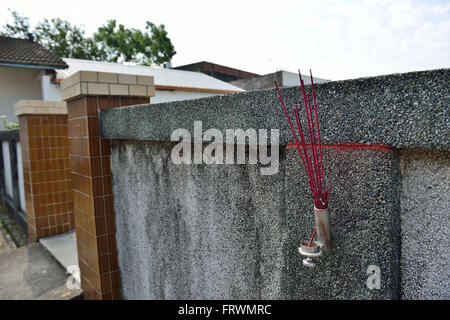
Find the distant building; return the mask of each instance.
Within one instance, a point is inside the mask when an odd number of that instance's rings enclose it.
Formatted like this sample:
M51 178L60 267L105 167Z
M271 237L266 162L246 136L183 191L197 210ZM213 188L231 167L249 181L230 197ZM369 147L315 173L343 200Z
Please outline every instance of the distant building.
M154 76L155 86L155 96L151 98L151 103L169 102L246 91L242 89L220 80L202 73L164 68L156 68L131 64L125 64L87 60L60 58L53 53L31 39L20 39L0 36L0 115L5 115L7 121L18 121L14 114L13 105L20 100L36 100L61 101L60 81L65 78L79 71L90 71L120 73ZM5 128L0 120L0 130Z
M285 71L279 71L269 74L261 75L225 66L216 64L204 61L190 64L176 67L174 69L200 72L229 83L230 84L248 91L266 89L275 87L273 82L276 81L280 87L292 86L296 86L300 85L299 77L297 73ZM331 81L325 79L313 77L314 83L321 83ZM305 84L310 84L310 79L309 74L304 74L302 78Z
M280 87L295 86L300 85L299 75L296 73L285 71L277 71L277 72L264 75L252 78L246 79L242 79L230 82L230 84L248 91L266 89L275 87L274 81L277 81L277 83ZM302 79L305 84L310 84L310 78L309 73L302 75ZM314 77L313 78L314 83L321 83L330 81L330 80Z
M63 79L79 71L89 71L119 73L132 74L148 76L154 76L155 86L155 96L151 98L151 103L158 103L191 99L223 94L241 92L246 91L242 89L220 80L202 73L162 68L156 68L138 65L75 59L62 58L69 67L64 70L56 70L58 83Z
M17 117L14 115L13 104L22 99L37 100L60 100L60 92L59 85L55 83L55 70L67 68L67 64L61 59L53 53L31 39L19 39L0 36L0 115L5 115L8 121L17 121ZM0 130L4 125L0 123Z
M200 72L223 81L229 82L241 79L248 79L260 76L258 74L252 73L237 69L204 61L195 63L176 67L173 69L180 70Z

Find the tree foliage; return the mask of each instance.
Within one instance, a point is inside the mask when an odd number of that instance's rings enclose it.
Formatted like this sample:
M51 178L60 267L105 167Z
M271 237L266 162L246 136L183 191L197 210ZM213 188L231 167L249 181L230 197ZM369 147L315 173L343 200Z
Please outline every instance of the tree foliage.
M92 55L92 44L90 39L85 37L85 32L79 27L59 18L54 18L50 20L45 19L38 23L33 33L35 40L60 57L64 57L84 59L95 59L96 57Z
M19 38L28 38L30 33L37 42L61 57L117 62L134 62L144 65L160 65L171 60L176 53L163 24L158 26L146 20L145 31L133 28L127 28L121 24L117 24L116 20L109 20L94 33L92 37L86 37L84 29L61 18L45 19L37 23L36 27L32 30L28 18L22 16L15 11L10 11L13 19L13 23L4 25L1 35Z
M8 10L11 14L13 19L13 23L12 24L8 24L8 23L3 26L3 30L0 34L1 35L20 38L24 39L27 38L30 33L30 26L29 19L26 17L21 16L15 11L11 11L9 8Z

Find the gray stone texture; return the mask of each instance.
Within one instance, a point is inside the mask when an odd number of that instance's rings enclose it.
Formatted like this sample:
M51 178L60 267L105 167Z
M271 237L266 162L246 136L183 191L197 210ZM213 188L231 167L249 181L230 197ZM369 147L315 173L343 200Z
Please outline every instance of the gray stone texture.
M330 207L332 228L335 239L335 251L321 261L316 269L307 269L301 265L302 258L297 251L301 241L309 238L313 228L313 204L295 149L282 150L279 174L261 177L258 165L174 165L170 157L172 143L114 141L112 147L112 166L119 260L124 298L129 299L388 299L399 297L399 200L396 182L398 178L398 158L395 153L377 150L343 150L325 149L326 168L333 189ZM372 264L379 265L382 273L382 290L369 290L366 285L367 267Z
M401 249L402 295L402 299L450 299L450 243L449 236L450 216L449 211L450 205L449 201L450 187L450 152L444 152L413 150L403 150L401 154L401 169L402 173L401 196L402 245Z
M317 84L322 143L335 145L324 149L325 173L332 188L329 208L334 247L329 255L321 259L315 269L306 269L297 250L302 240L308 240L314 227L313 205L305 174L295 149L286 146L292 139L276 90L264 90L186 101L103 110L100 115L103 138L112 138L112 162L114 202L117 226L117 237L123 296L128 299L449 299L449 185L450 69L434 70ZM278 174L262 177L259 165L174 165L169 156L174 143L168 142L173 129L184 128L193 132L194 121L203 121L203 129L216 128L225 133L225 129L280 129L280 165ZM370 264L381 268L381 290L369 290L366 284ZM298 102L298 87L281 89L288 106ZM372 144L375 149L365 149L353 144ZM344 147L339 143L351 143Z
M400 223L398 186L399 172L399 161L396 153L378 150L355 150L351 149L339 150L326 148L323 154L326 180L331 186L331 194L329 206L330 220L333 242L333 251L328 255L323 257L314 269L302 267L302 259L297 250L302 240L309 240L314 227L313 203L311 193L296 149L288 149L286 160L286 215L288 230L288 240L285 246L284 253L287 264L287 270L285 276L285 292L295 299L395 299L399 298L400 285L399 268L400 263L399 246ZM377 290L369 290L366 283L368 277L367 270L370 265L377 265L381 270L381 288Z
M118 251L123 295L125 299L265 299L276 298L282 296L283 256L283 245L285 238L283 173L269 177L260 175L258 166L233 165L174 165L170 157L172 144L164 144L148 142L136 143L126 143L114 142L112 146L112 163Z
M316 88L319 107L319 115L323 143L334 144L345 142L372 144L383 144L396 148L415 148L445 150L450 150L450 141L448 131L450 124L450 68L437 70L406 73L317 84ZM253 128L280 129L280 144L292 141L291 133L276 91L272 89L183 101L118 108L102 111L100 115L102 135L109 138L160 141L170 141L170 135L176 128L185 128L193 132L193 121L202 120L204 128L216 128L225 133L225 128ZM299 103L299 88L295 87L281 88L282 94L289 108Z

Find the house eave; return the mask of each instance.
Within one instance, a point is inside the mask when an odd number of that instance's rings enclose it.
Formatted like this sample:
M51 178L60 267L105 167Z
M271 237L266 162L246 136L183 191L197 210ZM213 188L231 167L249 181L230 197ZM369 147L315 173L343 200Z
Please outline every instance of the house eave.
M10 63L0 62L0 66L15 67L29 68L36 69L52 70L59 69L66 69L63 67L59 66L41 65L26 64Z

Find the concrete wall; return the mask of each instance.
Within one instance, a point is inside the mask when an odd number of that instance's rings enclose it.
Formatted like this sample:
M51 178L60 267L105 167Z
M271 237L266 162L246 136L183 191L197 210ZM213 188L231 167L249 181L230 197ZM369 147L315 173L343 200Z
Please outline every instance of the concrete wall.
M19 119L14 115L13 104L22 99L37 100L42 100L40 77L42 70L29 68L7 67L0 66L0 115L6 115L7 121L16 121ZM3 128L3 124L0 123L0 128Z
M449 233L450 218L449 213L450 203L449 199L450 189L450 152L445 152L414 150L402 150L400 163L402 172L401 195L402 246L401 250L402 254L402 299L443 299L448 300L450 296L450 261L449 250L450 246Z
M272 176L261 176L257 165L174 165L169 157L173 143L114 141L112 151L112 163L119 262L122 279L122 293L126 299L387 299L399 298L399 249L398 244L399 222L397 188L395 182L399 177L392 175L393 167L398 166L398 158L391 152L368 150L326 150L327 168L333 187L331 214L336 250L313 270L303 267L297 249L301 240L309 237L313 228L312 204L296 152L293 148L282 153L280 173ZM382 290L369 290L366 285L368 265L378 265L382 272ZM372 192L367 194L368 180Z
M450 76L449 68L429 71L408 73L323 83L316 85L323 144L335 144L345 142L368 144L383 144L398 149L412 148L440 150L445 151L450 150L450 141L447 136L450 125L450 88L447 83ZM170 141L171 132L178 128L186 128L192 130L194 121L203 121L203 128L217 128L225 135L225 128L280 128L280 144L284 145L293 139L276 91L271 89L185 101L127 108L117 108L105 111L100 114L104 136L120 139L163 141ZM295 87L289 87L280 89L287 105L291 107L299 102L299 89Z
M115 197L116 225L121 227L117 228L117 239L122 280L122 293L125 299L169 299L274 298L282 295L283 255L284 236L282 231L283 189L276 190L283 180L283 175L278 175L272 179L263 179L256 167L236 166L179 166L172 164L170 157L171 144L147 143L119 143L113 143L113 155L112 159L114 194L122 193L124 197ZM248 187L255 191L250 194Z
M298 155L289 143L292 139L275 90L265 90L188 101L105 110L100 115L102 136L113 139L111 160L119 262L124 298L189 299L207 298L218 299L373 299L450 298L448 287L449 272L448 253L449 214L448 209L450 164L449 159L450 142L448 138L450 94L448 83L450 69L437 70L324 83L317 86L324 151L325 173L332 187L329 209L334 243L332 253L322 259L315 270L304 268L297 250L301 241L309 238L313 227L312 201ZM203 120L203 129L216 128L224 133L227 128L280 129L280 167L277 175L260 176L259 165L174 165L169 156L174 143L169 143L171 131L181 127L191 131L195 120ZM372 265L379 266L381 273L381 288L372 290L367 287L367 268ZM281 89L289 106L298 100L298 87Z

